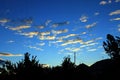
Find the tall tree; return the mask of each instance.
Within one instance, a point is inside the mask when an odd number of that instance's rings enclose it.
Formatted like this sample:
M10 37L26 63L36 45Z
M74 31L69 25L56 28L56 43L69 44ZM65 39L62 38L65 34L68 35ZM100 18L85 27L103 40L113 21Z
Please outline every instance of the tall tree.
M117 59L120 58L120 37L116 36L115 37L110 34L107 34L107 38L106 42L104 41L103 40L103 45L104 49L109 56L113 59Z
M63 68L67 70L67 69L71 69L75 67L75 65L72 61L71 63L71 59L68 55L68 57L65 57L61 65L62 65Z

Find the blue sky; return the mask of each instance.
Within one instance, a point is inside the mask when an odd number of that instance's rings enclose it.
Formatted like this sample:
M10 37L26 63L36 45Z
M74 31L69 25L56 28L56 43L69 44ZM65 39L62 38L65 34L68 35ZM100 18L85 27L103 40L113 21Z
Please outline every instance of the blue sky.
M108 55L106 55L104 50L102 46L102 42L106 40L106 36L108 33L117 36L119 36L120 32L120 0L0 0L0 38L1 36L0 42L1 46L0 47L0 59L3 60L9 60L13 62L17 62L24 58L23 57L24 53L29 52L31 55L36 56L40 63L48 64L52 66L60 65L62 62L64 57L70 55L72 62L74 57L73 53L76 52L76 64L84 63L90 65L99 60L108 58Z

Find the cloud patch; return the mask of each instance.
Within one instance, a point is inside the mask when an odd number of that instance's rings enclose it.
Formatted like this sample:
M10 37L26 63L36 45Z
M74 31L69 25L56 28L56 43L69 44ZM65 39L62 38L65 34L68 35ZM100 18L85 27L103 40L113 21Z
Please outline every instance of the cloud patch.
M120 20L120 18L112 18L114 19L110 19L110 21L116 21Z
M62 30L52 30L52 32L55 36L56 35L68 32L68 29L64 29Z
M16 56L24 56L21 54L14 54L6 52L0 52L0 56L9 56L7 57Z
M80 17L80 21L83 22L87 22L88 18L87 16L83 15Z
M109 0L107 1L104 0L99 3L101 5L111 4L112 2L112 0Z
M88 49L88 51L92 52L98 50L96 49Z
M46 31L44 32L39 32L39 35L42 36L50 35L51 32L50 31Z
M109 13L110 16L115 15L116 15L120 14L120 10L117 10Z
M0 18L0 23L3 24L4 24L10 21L9 19L5 18L1 19Z
M39 39L42 40L55 40L57 38L54 36L39 36Z
M102 1L98 4L103 5L107 4L107 1Z
M68 40L64 41L64 43L60 45L62 46L66 46L72 44L81 43L79 44L84 44L83 40L79 39L74 39L76 40Z
M96 26L97 22L95 22L93 23L85 26L85 28L87 28L88 29L93 27Z
M53 22L52 27L55 27L67 25L70 23L69 21L65 21L65 22L54 23Z
M8 40L10 41L7 41L7 43L14 43L16 41L12 40Z
M38 47L29 45L28 47L27 45L28 48L38 50L43 51L43 49L39 48Z
M76 47L72 48L65 48L65 50L72 52L76 52L80 51L80 48L74 48Z
M37 45L42 46L44 46L46 44L43 42L39 43L37 43Z
M95 12L94 15L96 16L100 14L99 12Z
M30 28L32 26L24 25L20 25L22 26L13 27L9 27L10 30L17 31L21 31L21 30Z
M39 32L23 32L25 33L21 32L18 34L25 36L30 37L28 38L33 38L33 37L38 35Z
M79 34L67 34L69 35L59 37L59 39L65 39L70 37L74 37L78 35Z

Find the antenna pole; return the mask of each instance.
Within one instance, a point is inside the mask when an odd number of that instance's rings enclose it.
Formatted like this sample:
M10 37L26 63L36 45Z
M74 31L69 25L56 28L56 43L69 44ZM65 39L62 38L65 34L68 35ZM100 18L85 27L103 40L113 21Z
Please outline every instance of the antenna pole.
M76 52L74 52L74 64L76 64Z

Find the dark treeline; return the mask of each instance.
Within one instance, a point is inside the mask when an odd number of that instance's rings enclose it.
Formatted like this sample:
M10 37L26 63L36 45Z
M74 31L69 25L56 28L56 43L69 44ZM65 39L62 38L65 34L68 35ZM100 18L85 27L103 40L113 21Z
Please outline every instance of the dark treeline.
M70 57L65 57L63 60L63 61L60 66L48 67L43 67L43 65L39 63L39 62L40 61L36 60L36 56L32 56L32 58L30 58L30 54L29 53L25 53L24 55L24 59L14 64L9 61L6 61L5 64L2 65L0 69L0 80L120 80L120 75L119 77L120 71L120 37L115 37L109 34L107 34L107 40L103 42L103 47L108 55L110 56L110 59L106 59L99 61L90 66L85 65L87 64L82 63L78 65L76 65L71 61Z

